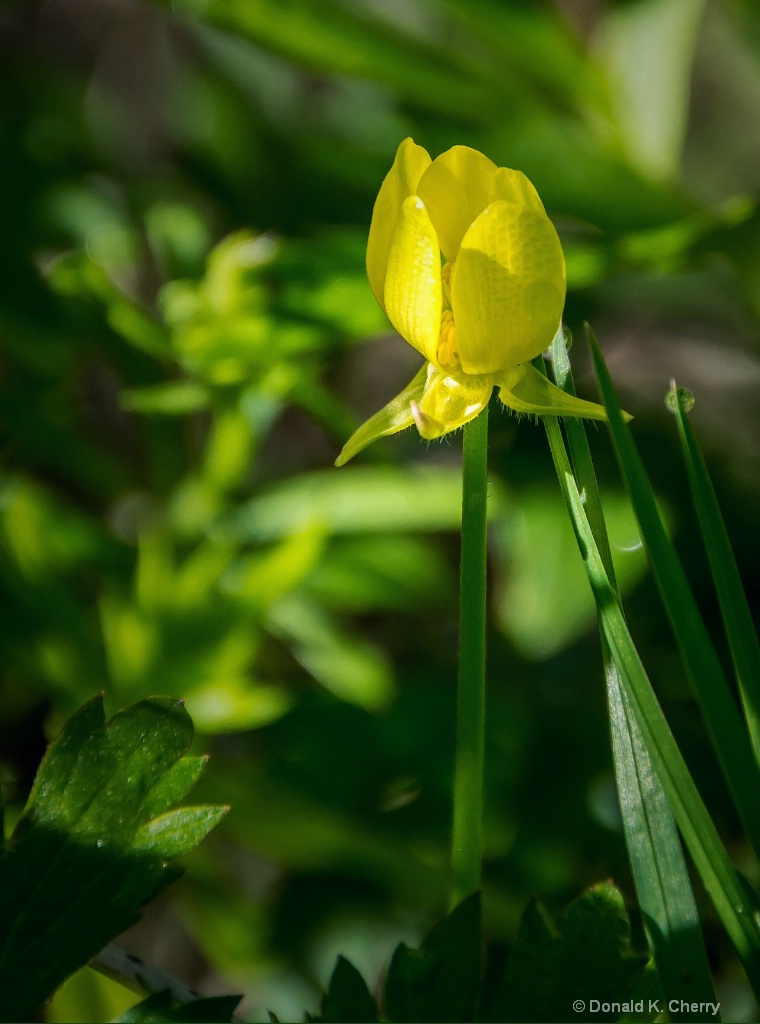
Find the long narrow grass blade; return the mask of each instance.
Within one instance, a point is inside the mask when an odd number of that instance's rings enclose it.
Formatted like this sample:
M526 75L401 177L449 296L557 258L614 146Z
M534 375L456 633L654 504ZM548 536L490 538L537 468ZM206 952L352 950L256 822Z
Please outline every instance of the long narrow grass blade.
M669 1013L672 1021L702 1021L705 1013L691 1010L691 1006L716 1000L699 918L680 839L661 783L657 775L613 656L605 639L605 666L616 778L628 849L639 903L662 989L668 1003L675 1002L678 1009Z
M736 562L711 480L701 451L690 424L679 391L673 383L671 392L673 409L675 413L692 495L717 594L737 680L745 718L756 760L760 765L760 644L742 585Z
M627 846L637 895L662 988L668 1001L676 1000L678 1005L716 1001L695 901L678 833L661 785L656 774L630 704L625 699L622 681L603 632L602 647L608 702L615 774ZM585 499L585 511L610 584L619 598L597 479L584 426L580 420L564 420L576 481ZM553 371L557 385L574 394L574 385L564 340L560 331L552 345ZM690 1011L671 1013L671 1020L697 1020L701 1016Z
M720 764L738 813L755 850L760 852L760 774L739 709L734 699L712 642L702 620L679 559L662 523L651 485L623 417L608 371L593 332L587 328L600 391L608 414L610 430L618 462L627 486L660 595L677 642L682 662L699 705Z
M671 733L626 626L617 596L604 569L565 450L558 424L555 420L547 422L547 432L559 471L559 477L597 606L601 626L623 683L625 698L629 703L655 771L688 849L718 914L743 964L755 994L760 994L760 934L753 910L752 898L735 872Z

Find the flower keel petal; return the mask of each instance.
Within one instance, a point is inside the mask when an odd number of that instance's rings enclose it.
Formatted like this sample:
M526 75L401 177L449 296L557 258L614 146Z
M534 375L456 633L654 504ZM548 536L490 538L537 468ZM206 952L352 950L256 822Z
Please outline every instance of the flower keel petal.
M493 380L489 377L454 377L430 365L423 394L413 410L415 422L421 436L429 441L461 427L478 415L488 403L493 389Z

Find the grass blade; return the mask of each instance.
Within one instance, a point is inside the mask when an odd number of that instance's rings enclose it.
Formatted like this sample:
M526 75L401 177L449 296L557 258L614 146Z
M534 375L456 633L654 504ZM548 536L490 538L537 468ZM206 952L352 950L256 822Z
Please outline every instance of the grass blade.
M681 1004L716 1002L715 994L698 914L681 843L665 793L656 772L614 659L605 638L605 663L615 771L627 845L639 903L662 989L667 1001L676 1000ZM671 1021L696 1021L704 1019L704 1013L670 1012Z
M614 767L627 847L639 904L665 998L689 1002L716 1002L695 901L678 833L669 807L632 709L625 698L623 683L603 632L602 649L610 719ZM579 419L564 420L576 481L585 498L585 511L611 586L619 598L598 484L584 425ZM563 335L559 332L552 347L554 379L559 387L575 393ZM671 1014L672 1020L697 1020L690 1010L683 1014Z
M651 486L629 431L624 422L614 388L596 339L591 329L587 327L599 387L608 415L610 430L617 459L628 489L659 592L677 642L682 662L699 705L736 808L755 851L760 851L760 803L757 799L760 776L745 727L713 645L702 620L679 559L662 523Z
M678 397L679 391L673 382L671 393L673 397L672 407L676 417L683 454L687 469L691 491L719 602L730 649L750 738L756 760L760 765L760 646L724 522L703 456L692 430L683 404Z
M630 705L660 783L694 863L743 965L756 995L760 993L760 935L753 911L752 899L734 870L667 724L627 628L617 596L606 573L567 457L558 422L547 418L546 426L561 485L597 605L600 623L623 683L625 698Z

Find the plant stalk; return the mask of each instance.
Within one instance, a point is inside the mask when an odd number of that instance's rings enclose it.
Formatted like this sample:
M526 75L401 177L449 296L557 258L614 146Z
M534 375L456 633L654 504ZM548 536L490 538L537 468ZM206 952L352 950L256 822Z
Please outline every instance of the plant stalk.
M484 744L486 640L486 550L488 407L465 426L463 438L463 479L460 594L460 631L452 851L451 908L480 888L481 880Z

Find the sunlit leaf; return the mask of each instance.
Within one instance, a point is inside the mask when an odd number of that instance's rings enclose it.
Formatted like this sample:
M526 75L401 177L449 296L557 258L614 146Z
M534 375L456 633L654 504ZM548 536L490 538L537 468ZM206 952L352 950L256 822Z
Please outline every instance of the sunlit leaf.
M461 483L458 471L420 466L407 469L358 467L344 470L338 475L332 472L304 475L288 480L246 503L215 525L214 534L222 540L269 540L318 524L331 533L350 533L457 529L461 518ZM489 489L489 515L498 516L504 499L495 480Z
M41 765L26 809L2 853L2 880L0 887L0 987L3 997L0 1020L30 1019L42 1002L69 975L139 917L140 908L180 874L169 862L198 844L226 812L222 807L171 808L196 780L203 763L184 757L192 738L192 724L181 702L160 697L130 707L105 722L102 698L94 698L69 721L49 749Z
M504 518L496 524L497 574L497 612L500 624L521 652L532 658L544 658L556 653L592 627L596 621L593 597L585 585L585 574L561 495L556 489L535 488L517 495ZM647 566L634 515L624 494L612 491L605 495L604 510L610 533L616 571L622 591L628 591L646 574Z
M371 710L378 710L387 706L395 689L392 673L387 657L381 649L347 633L337 625L327 613L305 597L294 594L280 600L268 611L267 624L275 634L287 640L297 660L324 686L341 699Z
M599 51L608 73L619 129L632 163L656 176L676 176L689 110L691 71L698 29L705 5L703 0L640 0L633 4L620 5L610 10L599 31Z

